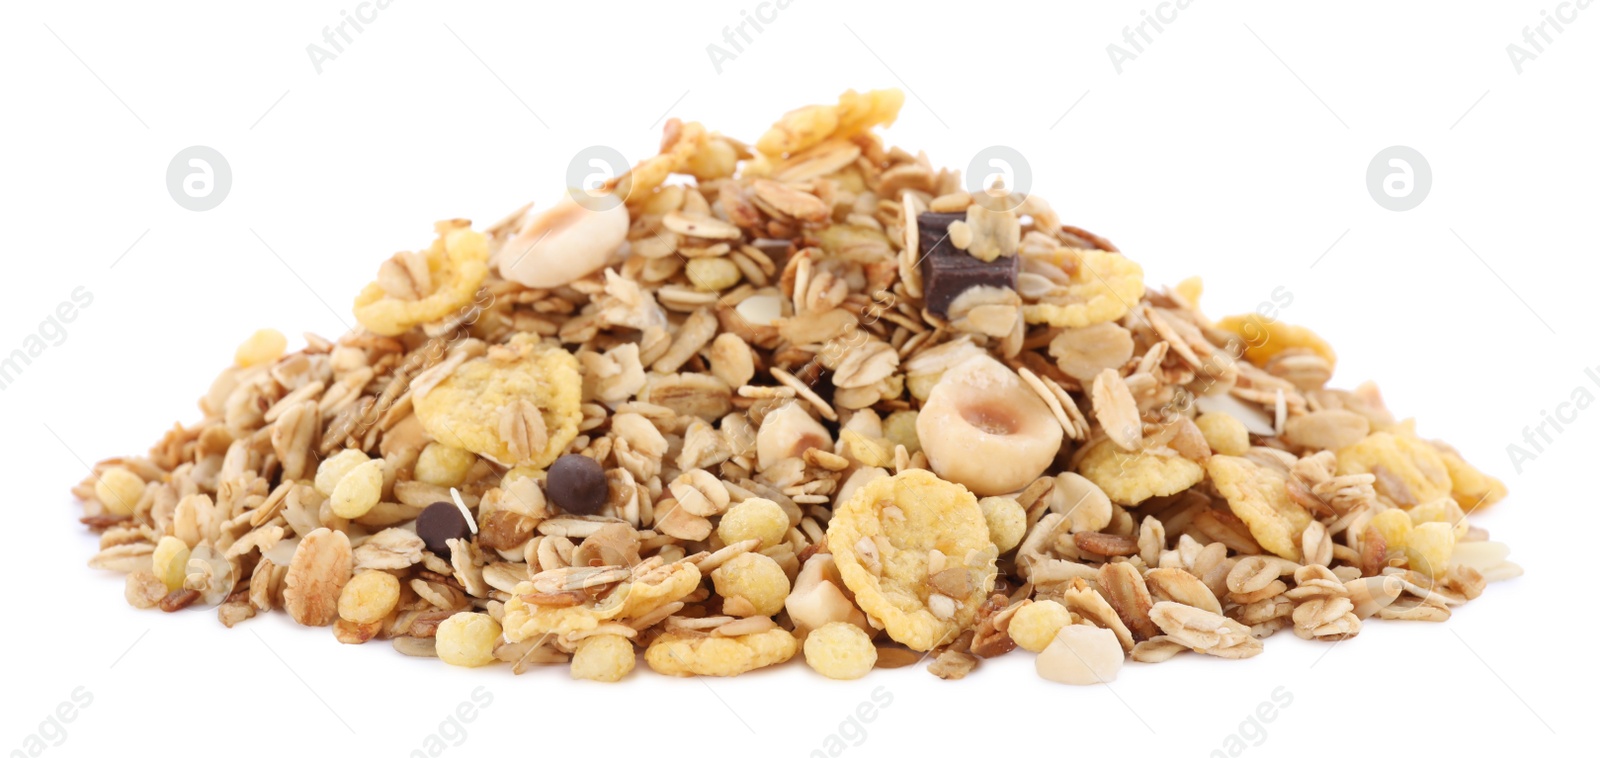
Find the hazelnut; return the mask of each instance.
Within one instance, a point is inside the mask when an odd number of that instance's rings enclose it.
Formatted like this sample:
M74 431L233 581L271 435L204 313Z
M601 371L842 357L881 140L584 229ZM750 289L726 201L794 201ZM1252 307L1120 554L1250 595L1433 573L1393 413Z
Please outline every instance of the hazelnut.
M504 278L532 288L549 288L568 284L601 269L625 241L630 222L626 207L621 205L601 210L586 209L569 198L547 211L525 220L516 233L507 239L495 255L495 266Z
M1060 450L1064 432L1046 405L1010 369L985 354L969 358L946 372L929 393L915 423L919 440L933 470L943 479L961 484L980 496L1004 494L1022 489L1046 470Z
M1044 679L1065 684L1088 685L1111 682L1115 679L1124 660L1124 651L1113 631L1085 624L1075 624L1061 628L1046 648L1036 658L1036 671Z

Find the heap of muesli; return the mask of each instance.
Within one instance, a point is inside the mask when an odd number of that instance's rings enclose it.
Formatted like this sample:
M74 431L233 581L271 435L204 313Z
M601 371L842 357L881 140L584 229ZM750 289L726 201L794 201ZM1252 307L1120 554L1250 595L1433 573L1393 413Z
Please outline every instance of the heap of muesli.
M125 572L128 603L174 611L204 601L228 627L275 607L350 644L385 638L399 651L459 665L569 663L572 677L615 682L633 669L639 650L652 669L669 675L733 675L803 656L822 675L844 679L929 658L933 674L953 679L1018 646L1035 653L1041 677L1077 684L1111 681L1126 658L1155 663L1186 650L1227 658L1252 657L1281 628L1307 639L1348 639L1370 618L1436 621L1519 568L1465 516L1504 497L1504 487L1390 414L1374 386L1333 390L1334 351L1310 331L1279 322L1270 310L1213 321L1199 311L1200 281L1148 290L1139 267L1103 238L1064 224L1043 199L994 188L964 191L959 175L881 141L870 129L894 122L903 97L894 90L844 94L836 104L795 109L750 147L695 123L668 121L660 154L539 214L527 209L480 231L464 220L440 222L430 248L393 255L354 302L361 329L289 354L276 331L253 335L201 401L202 422L172 428L147 456L104 460L76 490L103 548L90 565Z

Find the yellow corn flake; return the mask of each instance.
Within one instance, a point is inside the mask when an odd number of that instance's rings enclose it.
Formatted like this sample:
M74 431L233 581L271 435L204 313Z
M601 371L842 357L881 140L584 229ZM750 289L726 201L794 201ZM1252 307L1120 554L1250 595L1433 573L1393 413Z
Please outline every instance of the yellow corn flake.
M1205 473L1200 464L1179 456L1161 456L1144 453L1129 453L1106 440L1101 440L1085 453L1078 465L1077 472L1101 488L1112 501L1125 505L1136 505L1151 498L1177 494L1201 482Z
M431 390L413 400L416 415L429 435L438 441L482 455L503 465L542 468L558 457L576 437L581 416L581 377L577 359L561 348L541 343L535 335L517 334L508 344L490 349L488 355L465 362ZM532 402L542 419L546 440L544 446L522 457L513 454L511 445L501 437L504 410L521 400Z
M655 639L645 651L646 662L656 672L672 676L731 676L788 661L800 648L794 636L784 629L772 629L761 633L727 637L716 637L694 632L666 632Z
M1041 296L1036 303L1023 306L1025 321L1034 324L1047 324L1053 327L1081 328L1122 319L1133 304L1140 301L1145 291L1142 267L1121 254L1098 250L1063 248L1049 254L1029 256L1035 260L1049 261L1069 271L1070 282Z
M1447 569L1456 543L1456 536L1450 524L1442 522L1430 522L1415 526L1408 535L1405 550L1408 568L1433 578L1441 577Z
M1309 329L1266 318L1257 312L1243 315L1226 317L1215 324L1218 329L1238 335L1244 350L1243 357L1255 366L1264 366L1271 358L1288 349L1295 348L1307 349L1327 360L1330 366L1336 364L1336 354L1329 344Z
M693 593L700 585L701 573L694 564L681 562L659 567L620 585L597 604L561 607L527 602L522 596L533 592L533 584L525 582L517 586L515 594L505 605L502 622L506 639L511 642L518 642L548 634L567 636L590 632L606 621L629 619L645 615Z
M1174 294L1183 301L1191 308L1198 311L1203 291L1203 283L1201 277L1195 276L1182 280L1173 290Z
M1408 434L1405 426L1394 432L1386 431L1372 434L1363 440L1337 451L1339 475L1372 474L1377 478L1374 486L1379 495L1402 507L1409 507L1452 495L1453 482L1443 456L1432 445Z
M488 274L488 251L485 236L470 229L470 222L460 219L438 222L435 226L439 239L424 253L430 281L438 283L432 292L414 301L391 296L378 282L369 283L356 297L353 313L361 325L376 334L387 336L400 335L419 325L442 319L469 305Z
M640 162L627 172L608 183L607 189L623 197L632 205L644 204L656 189L662 185L671 174L691 171L697 155L707 143L708 135L706 129L698 122L683 123L673 119L666 125L662 148L659 154ZM704 165L697 167L702 171L708 169Z
M1440 447L1435 443L1452 483L1451 494L1460 507L1470 513L1495 504L1505 498L1509 492L1503 482L1482 472L1467 462L1454 450Z
M835 512L828 529L828 542L841 576L862 611L882 623L891 638L921 652L952 640L970 625L995 584L997 548L990 540L989 527L976 497L964 487L942 480L927 470L911 469L891 477L882 477L858 488ZM941 574L939 587L962 586L966 591L943 595L929 580L933 550L944 556L944 571L965 571L965 576Z
M878 125L891 125L896 119L904 101L904 95L899 89L885 89L859 93L851 89L842 94L835 105L813 105L801 107L784 114L756 143L757 150L763 155L775 158L796 153L830 138L847 139Z
M1313 520L1309 512L1291 500L1284 477L1245 458L1217 455L1207 460L1206 469L1217 489L1227 501L1232 512L1248 525L1251 534L1261 546L1276 555L1295 561L1301 561L1300 535Z
M1407 514L1414 525L1437 522L1451 525L1456 537L1465 537L1469 528L1463 508L1452 498L1446 497L1413 507Z

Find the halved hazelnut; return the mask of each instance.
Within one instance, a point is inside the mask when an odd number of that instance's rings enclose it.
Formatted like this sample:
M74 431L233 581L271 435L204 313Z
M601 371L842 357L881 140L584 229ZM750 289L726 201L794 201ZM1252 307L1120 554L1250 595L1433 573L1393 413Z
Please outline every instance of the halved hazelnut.
M945 372L929 394L917 418L917 432L932 469L943 478L963 485L981 497L1018 491L1043 473L1058 455L1064 434L1048 407L1009 368L986 355L974 356Z
M495 266L503 277L528 287L547 288L569 284L602 268L625 241L630 222L626 206L620 205L606 209L593 210L584 207L569 198L547 211L524 221L519 229L503 243L495 255Z

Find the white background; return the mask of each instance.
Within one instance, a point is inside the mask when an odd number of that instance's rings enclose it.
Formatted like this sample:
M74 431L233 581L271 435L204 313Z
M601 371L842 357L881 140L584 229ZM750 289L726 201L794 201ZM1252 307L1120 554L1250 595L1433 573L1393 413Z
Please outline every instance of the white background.
M1258 731L1247 755L1386 751L1402 743L1471 753L1572 754L1594 740L1591 575L1599 410L1588 409L1518 474L1505 449L1581 386L1600 396L1583 369L1600 364L1595 335L1598 7L1586 10L1518 74L1505 50L1555 2L1279 4L1195 0L1118 74L1105 50L1157 2L905 4L795 0L718 74L705 49L757 2L434 4L397 0L318 74L305 51L354 3L7 3L0 11L0 188L5 227L0 353L10 353L79 285L94 301L0 397L11 576L0 750L17 750L79 686L94 696L45 755L99 755L159 745L223 754L409 755L480 685L494 698L446 755L598 749L703 754L809 755L879 686L894 700L854 736L846 755L958 751L1211 755L1280 686L1294 701ZM1188 655L1159 666L1129 664L1111 687L1067 688L1036 680L1030 655L1016 652L953 684L907 669L829 683L799 664L731 680L669 680L642 669L619 687L573 682L557 667L514 678L506 667L471 671L399 656L382 643L350 648L274 614L226 631L203 610L172 616L127 607L120 579L84 567L95 546L66 491L95 459L145 450L171 423L199 418L194 403L243 337L259 327L336 336L352 321L348 303L385 255L427 244L434 219L466 216L486 224L529 200L554 201L574 152L601 143L636 159L654 150L667 114L750 140L783 111L855 88L902 86L907 104L886 139L958 168L986 145L1011 145L1028 158L1038 192L1070 222L1109 236L1160 284L1203 273L1211 315L1249 311L1281 284L1295 296L1283 319L1312 326L1342 351L1336 384L1378 379L1392 407L1509 483L1512 498L1474 521L1510 543L1527 576L1498 586L1443 625L1376 622L1337 647L1275 635L1262 656L1241 663ZM231 163L233 188L216 210L192 213L169 198L163 177L173 154L193 144L214 147ZM1408 213L1380 209L1364 187L1368 161L1391 144L1417 148L1432 166L1432 193Z

